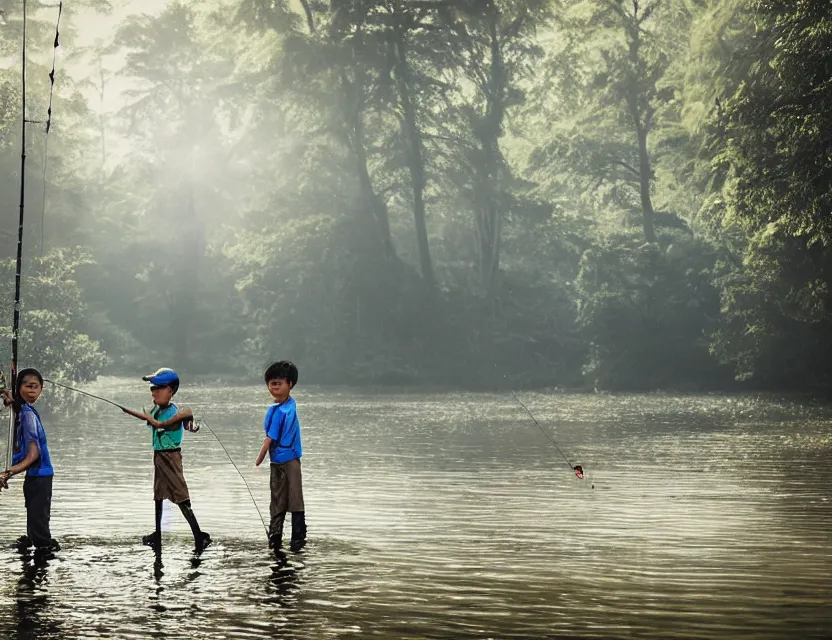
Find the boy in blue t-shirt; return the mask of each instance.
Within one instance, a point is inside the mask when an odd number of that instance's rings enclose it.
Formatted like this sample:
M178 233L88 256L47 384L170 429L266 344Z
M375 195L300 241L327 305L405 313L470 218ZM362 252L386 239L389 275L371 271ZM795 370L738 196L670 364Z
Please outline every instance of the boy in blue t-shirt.
M282 544L283 525L287 511L292 513L292 529L290 547L292 551L299 551L306 543L306 528L302 484L301 463L302 451L300 427L294 399L290 395L298 379L298 368L289 361L279 361L270 365L263 376L268 389L275 402L267 411L264 422L266 437L254 465L259 466L268 452L270 460L270 490L271 494L270 509L269 546L278 552Z
M51 537L50 526L52 488L54 471L52 466L45 432L39 414L32 405L39 399L43 388L43 377L35 368L25 368L18 373L15 380L15 391L13 396L6 390L2 391L5 405L14 404L17 415L11 468L0 473L0 488L8 488L8 478L26 471L23 489L27 514L27 534L18 539L17 544L21 551L35 545L37 552L50 552L60 550L60 545Z
M154 485L155 519L156 528L154 532L142 538L143 544L156 548L161 548L161 525L163 502L166 498L178 506L191 527L194 538L196 553L200 553L212 542L209 534L201 530L192 509L187 484L184 477L181 450L181 445L184 429L193 430L193 415L189 408L180 409L172 402L172 398L178 390L180 382L178 375L171 369L163 368L141 379L150 383L154 406L149 415L123 408L125 413L146 421L152 433L152 441L154 452Z

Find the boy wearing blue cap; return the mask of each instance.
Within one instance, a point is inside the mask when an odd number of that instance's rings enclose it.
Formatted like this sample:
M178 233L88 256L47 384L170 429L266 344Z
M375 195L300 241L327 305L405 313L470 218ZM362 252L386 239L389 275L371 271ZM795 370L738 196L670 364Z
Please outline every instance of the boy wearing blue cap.
M161 547L161 524L163 501L167 499L178 505L193 531L196 553L200 553L212 542L209 534L201 530L192 509L187 484L184 477L181 450L181 444L184 428L194 432L192 411L187 408L180 409L171 400L178 390L180 382L178 375L171 369L163 368L154 373L143 377L143 381L150 382L154 405L149 415L124 408L125 413L146 421L151 430L154 452L154 470L155 532L142 538L143 544L156 548Z
M269 545L277 553L281 548L284 522L287 511L292 513L292 529L290 547L291 551L299 551L306 543L306 526L302 485L301 462L302 451L300 427L294 399L290 395L298 379L298 368L289 361L279 361L270 365L265 372L264 380L275 403L267 410L264 423L265 439L255 462L256 467L260 465L268 453L270 461L270 488L271 492L270 511Z

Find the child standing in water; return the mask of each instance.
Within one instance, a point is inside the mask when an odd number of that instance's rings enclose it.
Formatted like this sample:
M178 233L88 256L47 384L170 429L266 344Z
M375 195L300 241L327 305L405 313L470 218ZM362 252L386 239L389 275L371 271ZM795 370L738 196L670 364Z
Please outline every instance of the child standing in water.
M181 450L181 445L184 429L193 430L193 413L187 408L179 409L171 400L179 389L180 381L178 375L171 369L163 368L141 379L150 383L154 406L149 415L124 408L125 412L147 422L151 430L154 453L154 473L155 531L142 539L143 544L157 549L161 548L161 525L163 502L166 498L177 505L190 525L194 537L195 553L199 554L212 542L209 534L201 530L192 509L187 484L184 477Z
M51 462L45 431L39 415L33 406L39 398L43 389L43 377L36 369L26 368L17 373L13 397L6 389L2 394L6 406L13 404L17 415L14 440L12 466L0 474L0 489L8 487L8 478L26 471L23 488L27 518L27 534L18 539L18 548L22 551L31 546L36 547L36 552L47 553L60 550L60 545L51 536L50 525L52 489L54 472Z
M291 551L299 551L306 543L306 529L300 459L302 455L301 436L295 401L290 395L298 379L298 371L295 365L287 361L279 361L270 365L265 372L264 380L275 403L266 411L264 426L266 436L255 463L259 467L268 452L270 459L270 488L271 492L270 511L269 547L278 552L282 544L283 525L287 511L292 513L292 527L290 547Z

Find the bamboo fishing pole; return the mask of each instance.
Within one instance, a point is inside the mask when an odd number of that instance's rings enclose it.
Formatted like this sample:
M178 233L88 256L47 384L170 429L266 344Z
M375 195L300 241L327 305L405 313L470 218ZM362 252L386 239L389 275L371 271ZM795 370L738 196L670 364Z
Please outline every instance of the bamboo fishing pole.
M20 319L20 300L23 245L25 185L26 141L26 54L27 0L22 0L22 22L21 79L22 92L21 105L21 153L19 219L15 277L15 293L13 315L12 338L12 353L10 369L10 382L12 391L16 390L16 381L18 358ZM13 404L10 411L9 423L8 444L5 469L11 467L14 444L14 433L16 412Z

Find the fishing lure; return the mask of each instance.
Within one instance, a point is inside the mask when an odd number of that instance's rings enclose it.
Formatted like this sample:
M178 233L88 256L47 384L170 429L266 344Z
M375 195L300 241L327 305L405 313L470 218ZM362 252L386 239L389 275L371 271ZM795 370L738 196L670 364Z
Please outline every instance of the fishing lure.
M540 430L555 447L564 459L569 467L575 474L578 479L584 479L584 471L582 465L572 465L561 449L558 446L554 440L543 428L528 408L519 398L513 390L512 393L515 399L526 412ZM594 483L591 487L594 488Z

